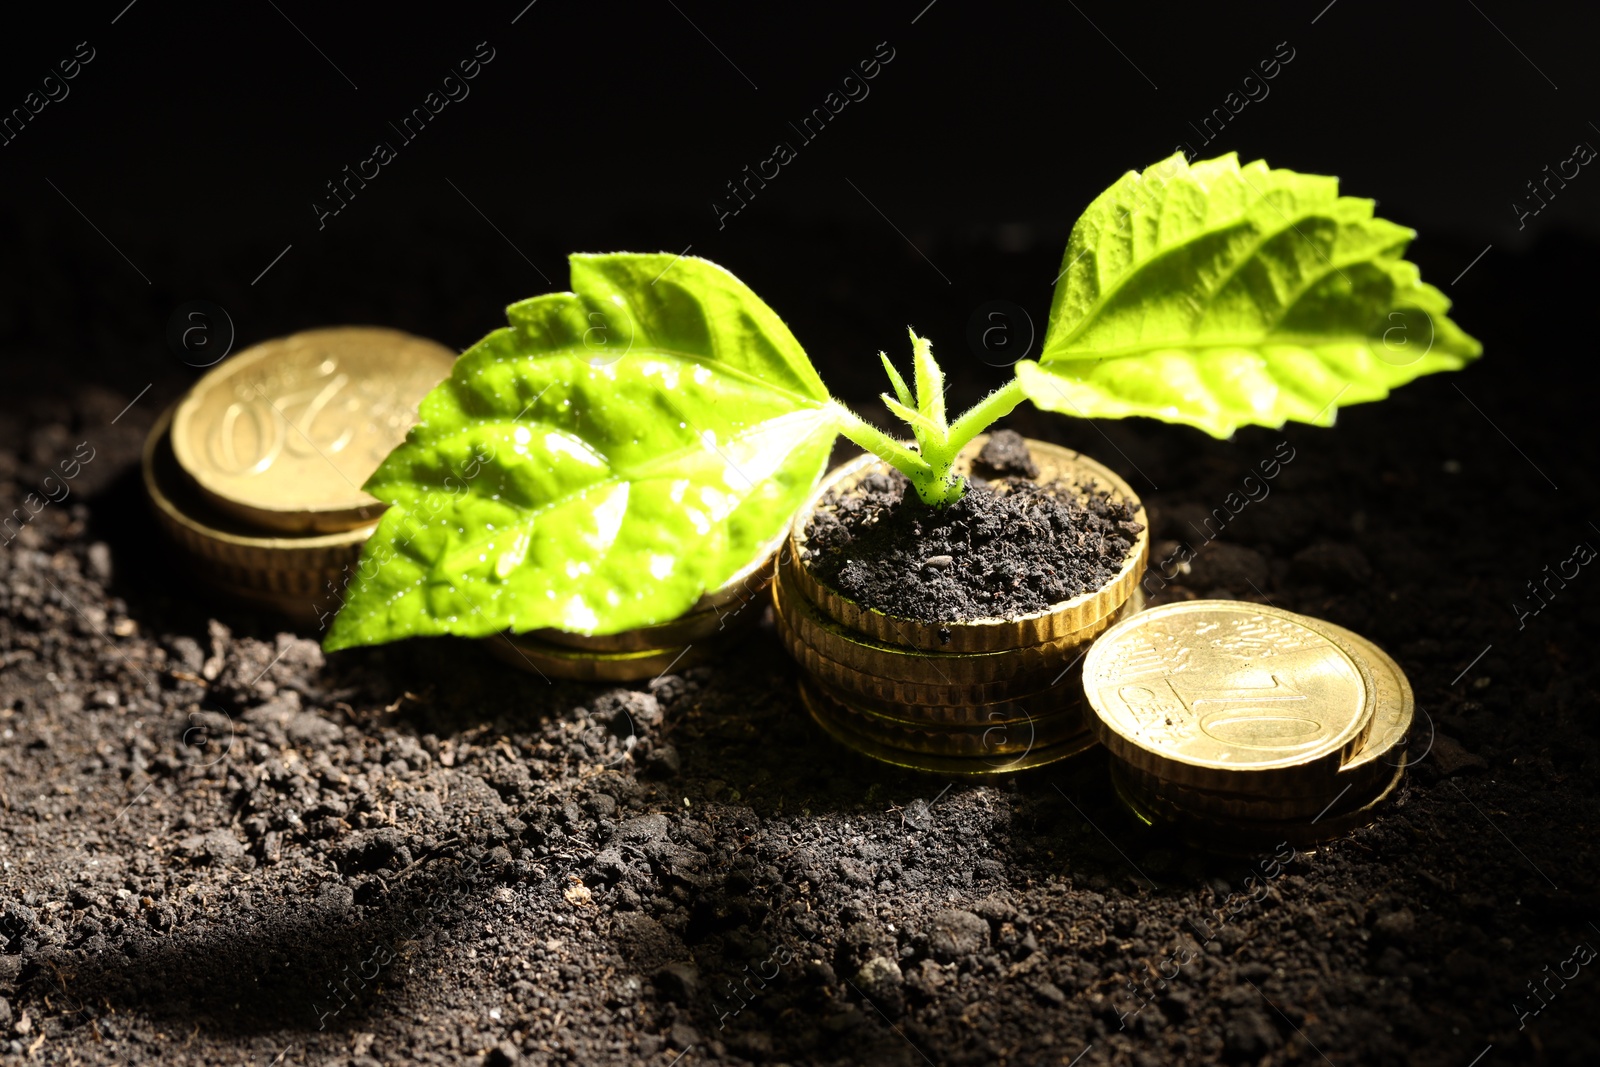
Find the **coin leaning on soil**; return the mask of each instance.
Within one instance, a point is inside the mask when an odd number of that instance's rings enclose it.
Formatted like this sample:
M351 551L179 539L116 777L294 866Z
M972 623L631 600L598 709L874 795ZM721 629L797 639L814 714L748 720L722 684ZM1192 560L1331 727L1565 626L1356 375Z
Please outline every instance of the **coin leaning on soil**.
M1091 647L1084 664L1084 690L1096 714L1097 733L1115 757L1162 780L1204 790L1272 796L1320 793L1334 782L1341 766L1360 748L1371 725L1376 691L1368 666L1345 650L1317 621L1272 607L1236 601L1189 601L1152 608L1111 628Z
M1115 627L1103 640L1122 641L1086 658L1086 686L1102 736L1114 737L1112 777L1120 798L1144 821L1172 825L1215 848L1253 847L1263 842L1324 840L1370 821L1399 785L1406 765L1405 746L1414 717L1414 695L1401 667L1374 642L1337 625L1254 604L1225 601L1197 601L1158 607L1140 619L1153 621L1150 633ZM1344 658L1354 664L1366 689L1366 716L1353 747L1337 745L1348 732L1349 694L1343 684L1331 691L1340 700L1319 706L1306 679L1308 651L1328 676L1341 676ZM1159 729L1129 728L1130 706L1149 723L1150 708L1162 709ZM1326 774L1329 751L1343 751L1335 773ZM1132 743L1145 738L1163 753L1141 752ZM1171 696L1151 701L1147 693L1164 688ZM1322 639L1341 655L1331 655Z
M393 329L373 327L340 327L312 330L262 342L222 362L204 376L178 405L171 426L172 449L179 465L212 505L268 533L333 533L370 524L385 507L360 487L417 420L419 403L430 390L450 374L456 353L443 345Z
M160 415L146 440L142 457L142 477L146 496L159 525L182 556L185 569L218 594L277 614L302 625L323 625L339 605L344 586L357 574L362 547L377 523L326 534L284 535L262 530L212 506L179 467L171 447L170 430L173 408Z

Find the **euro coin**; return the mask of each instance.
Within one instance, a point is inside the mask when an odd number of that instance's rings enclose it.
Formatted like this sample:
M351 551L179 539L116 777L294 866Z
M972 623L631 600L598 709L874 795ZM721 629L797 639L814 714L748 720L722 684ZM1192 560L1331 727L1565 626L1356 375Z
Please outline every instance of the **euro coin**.
M306 625L326 626L341 603L345 588L357 572L362 546L373 530L375 523L335 533L283 537L258 529L211 506L179 467L171 447L170 428L173 413L170 409L160 417L144 443L141 472L146 495L160 527L183 554L187 569L217 592Z
M1013 754L1087 732L1082 696L1061 695L1050 701L1009 702L971 709L965 722L936 721L917 715L915 710L871 705L812 678L808 682L818 691L826 694L850 716L856 727L899 747L941 754L960 755Z
M385 507L360 487L417 420L418 402L450 373L456 354L442 345L395 330L372 327L342 327L312 330L260 343L218 364L201 379L178 406L172 425L172 448L178 463L214 506L264 531L289 534L332 533L370 525Z
M492 654L511 665L546 678L615 683L644 681L706 662L719 646L714 643L703 642L682 647L605 653L568 648L539 640L527 634L499 634L482 639Z
M1369 639L1328 622L1294 617L1334 643L1359 666L1372 695L1371 720L1359 745L1343 759L1337 773L1311 790L1302 783L1275 791L1256 790L1257 776L1249 771L1215 776L1204 785L1176 780L1113 755L1112 777L1119 796L1141 821L1173 828L1194 842L1214 850L1241 853L1284 841L1303 845L1335 837L1371 821L1399 787L1406 765L1406 742L1414 717L1414 696L1403 671L1395 661Z
M1297 845L1309 845L1339 837L1372 821L1395 795L1403 776L1403 761L1392 767L1383 764L1386 773L1377 780L1377 792L1359 796L1351 792L1341 795L1312 817L1272 819L1262 818L1223 817L1175 804L1169 797L1142 789L1131 777L1127 765L1113 760L1111 778L1119 799L1143 823L1172 830L1192 843L1213 851L1237 855L1250 855L1281 842Z
M1115 758L1162 781L1209 791L1278 797L1324 795L1334 788L1340 768L1365 742L1372 720L1377 690L1367 667L1310 619L1267 606L1241 602L1212 600L1171 603L1143 612L1112 627L1092 645L1084 661L1084 689L1095 714L1096 731Z
M1020 750L1004 752L985 751L977 755L951 755L919 751L897 744L898 738L875 733L835 699L803 677L799 685L802 702L815 723L838 743L870 759L906 769L951 776L990 776L1017 772L1053 763L1085 752L1096 744L1093 734L1088 730L1048 743L1038 739L1030 745L1005 745ZM1012 731L1003 731L991 737L1011 739Z
M1051 642L1000 651L965 653L937 652L887 643L860 633L822 615L790 582L791 566L773 588L774 607L798 638L825 658L868 675L901 682L948 687L980 703L1009 698L1006 694L1028 693L1046 687L1072 657L1104 624L1085 632L1070 633Z

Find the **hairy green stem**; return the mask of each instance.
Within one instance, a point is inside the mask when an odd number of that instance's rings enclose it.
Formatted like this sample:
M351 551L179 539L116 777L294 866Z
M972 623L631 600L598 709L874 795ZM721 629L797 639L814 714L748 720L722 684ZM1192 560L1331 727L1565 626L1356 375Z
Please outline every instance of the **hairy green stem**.
M966 480L953 474L952 467L961 450L975 437L1012 410L1025 398L1019 380L1013 380L990 394L950 425L944 425L942 403L935 409L938 419L920 418L911 425L921 448L919 452L865 421L836 400L832 402L839 433L896 468L909 479L923 503L936 507L948 506L961 499L966 489ZM903 389L903 384L897 384L897 393Z

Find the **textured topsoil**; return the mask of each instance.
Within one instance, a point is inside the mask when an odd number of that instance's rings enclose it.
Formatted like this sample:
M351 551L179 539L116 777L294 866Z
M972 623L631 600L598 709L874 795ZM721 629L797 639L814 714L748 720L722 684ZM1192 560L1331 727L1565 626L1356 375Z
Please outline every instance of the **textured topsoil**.
M170 374L119 418L147 380L40 357L0 414L0 499L8 511L86 440L94 451L62 501L45 506L0 553L0 1061L11 1063L485 1063L1336 1064L1596 1063L1599 974L1573 947L1597 944L1597 576L1568 566L1576 542L1599 544L1583 389L1550 389L1517 358L1516 342L1551 352L1520 309L1579 262L1522 271L1498 249L1477 270L1505 291L1473 316L1490 352L1479 366L1340 413L1338 428L1243 432L1231 443L1148 422L1090 424L1019 410L1012 425L1100 458L1124 475L1151 507L1153 600L1219 595L1266 601L1355 628L1393 652L1419 699L1412 771L1394 803L1373 825L1292 858L1218 859L1137 826L1117 807L1100 753L1006 780L946 782L861 761L832 744L803 716L791 666L766 623L714 664L628 688L545 681L504 667L474 642L435 640L323 656L311 634L206 599L160 549L135 477L141 436L186 380ZM992 383L973 374L955 381L970 400Z
M1120 571L1144 526L1132 520L1138 508L1091 486L1076 487L1006 475L995 483L971 478L966 493L955 504L938 508L925 505L898 470L870 474L848 490L828 492L807 527L808 566L824 582L862 604L902 617L935 623L1034 613L1103 585ZM1008 448L1005 467L994 471L1037 469L1019 435L1007 431L995 436Z

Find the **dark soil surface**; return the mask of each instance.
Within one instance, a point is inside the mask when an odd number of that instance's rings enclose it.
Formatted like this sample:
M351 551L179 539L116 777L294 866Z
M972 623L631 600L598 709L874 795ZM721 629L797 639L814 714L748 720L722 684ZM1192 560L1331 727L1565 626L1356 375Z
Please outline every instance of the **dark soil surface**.
M897 616L935 623L1030 614L1104 585L1121 569L1144 527L1134 520L1138 507L1093 488L1031 481L1014 475L991 482L970 479L967 492L953 505L936 509L923 503L904 476L894 470L868 476L848 490L828 492L807 527L807 566L825 583L861 603ZM992 471L1026 470L1034 464L1019 436L1010 434L986 466Z
M1522 260L1496 246L1456 294L1488 352L1481 364L1342 412L1336 429L1247 430L1228 443L1150 421L1088 423L1020 409L1012 426L1098 457L1127 478L1151 509L1153 601L1212 595L1262 600L1354 628L1393 652L1415 686L1419 710L1409 778L1381 819L1341 840L1290 856L1220 859L1138 826L1117 805L1101 753L1005 780L947 782L857 760L813 729L794 694L795 670L766 626L708 666L628 688L547 683L499 664L474 642L435 640L322 656L313 634L210 600L163 552L140 500L136 463L142 435L194 374L136 359L170 310L114 275L127 267L97 243L74 252L77 274L39 267L6 343L7 402L0 410L0 516L8 515L88 442L68 495L0 534L0 1062L82 1064L596 1063L601 1064L1408 1064L1453 1067L1600 1062L1600 972L1577 945L1599 945L1600 575L1574 561L1578 544L1598 545L1591 396L1525 357L1571 350L1529 306L1576 306L1594 248ZM908 250L797 281L780 307L813 290L832 294L796 325L837 390L864 411L878 368L848 354L883 337L828 304L903 315L1047 288L1060 244L1023 262L930 243L929 254L958 278L985 278L983 292L911 286L886 296L881 282L923 266ZM332 296L369 272L331 261L328 276L284 274L261 336L328 321L394 322L463 345L489 326L426 273L397 284L393 265L427 260L391 249L386 295ZM952 407L978 398L998 373L952 356ZM1429 276L1449 278L1482 247L1446 245ZM854 349L831 345L832 331L862 333Z

